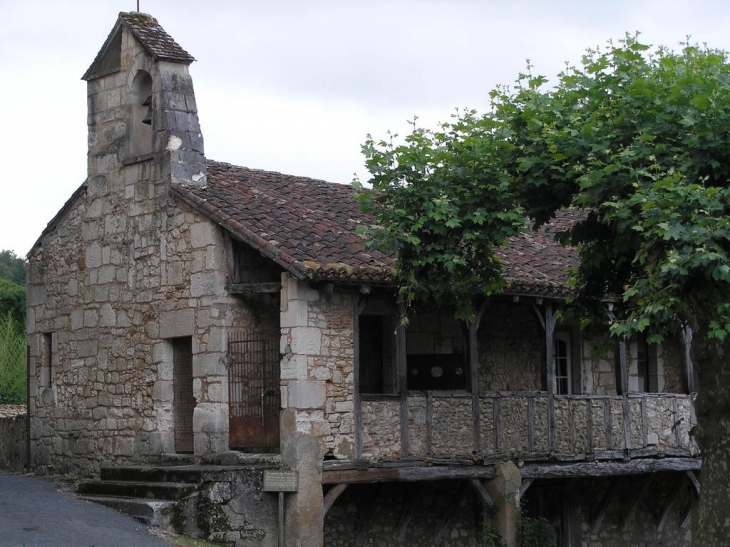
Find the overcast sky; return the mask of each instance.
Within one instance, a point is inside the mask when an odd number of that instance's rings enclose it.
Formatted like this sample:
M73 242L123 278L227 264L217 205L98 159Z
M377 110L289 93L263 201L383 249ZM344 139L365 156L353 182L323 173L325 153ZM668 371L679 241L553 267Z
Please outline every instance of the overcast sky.
M568 62L577 63L585 49L639 30L645 43L675 47L689 35L695 41L730 51L730 2L723 0L331 0L140 0L140 10L153 16L197 60L191 67L208 159L349 184L355 173L366 179L360 147L368 133L384 137L389 129L403 133L415 114L423 126L447 119L456 107L486 109L488 92L496 85L512 83L529 58L537 73L552 77ZM0 158L2 162L0 204L0 247L25 255L53 216L86 177L86 84L80 80L114 25L119 11L136 11L136 0L0 0Z

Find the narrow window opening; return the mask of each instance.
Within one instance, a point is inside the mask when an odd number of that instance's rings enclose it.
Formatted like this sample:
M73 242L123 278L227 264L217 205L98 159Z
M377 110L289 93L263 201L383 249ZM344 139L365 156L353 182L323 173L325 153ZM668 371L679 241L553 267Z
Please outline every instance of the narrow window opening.
M654 393L659 391L658 380L658 368L656 346L648 343L644 334L637 337L636 345L637 351L636 357L637 373L637 392L652 392Z
M52 388L53 374L53 349L52 347L53 337L52 333L43 333L42 336L41 361L41 368L39 381L42 388Z
M572 393L572 358L571 351L570 334L566 332L559 332L555 334L554 347L555 379L556 385L556 389L555 393L559 395L568 395Z
M397 392L395 357L396 346L395 325L395 317L383 315L362 315L359 319L359 384L361 393L386 394L393 394Z
M129 144L129 157L133 158L146 155L152 152L153 121L154 107L152 92L152 77L145 71L138 71L134 78L130 95L130 114L131 122L128 126Z

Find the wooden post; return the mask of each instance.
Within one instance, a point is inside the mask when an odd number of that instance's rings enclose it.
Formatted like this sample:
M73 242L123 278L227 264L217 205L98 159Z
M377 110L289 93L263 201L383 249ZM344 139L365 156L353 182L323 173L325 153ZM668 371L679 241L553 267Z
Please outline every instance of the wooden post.
M284 517L284 492L280 491L278 494L278 547L285 547L285 536L284 532L285 528Z
M545 306L545 324L546 358L546 363L547 369L546 373L547 385L548 427L549 450L552 452L555 448L555 422L554 409L555 377L554 344L554 332L556 323L556 319L554 315L552 303L546 301Z
M401 440L401 457L407 457L409 452L408 410L407 391L407 349L406 330L402 323L402 318L406 308L399 304L400 319L396 335L396 362L397 384L398 392L400 396L400 418Z
M480 420L479 374L478 343L477 334L481 319L487 307L489 301L485 299L476 311L474 319L468 326L468 332L470 379L470 386L472 398L473 428L472 427L473 441L473 449L475 454L481 454L481 446L480 437L481 433Z
M693 365L691 357L691 348L693 335L692 330L689 326L685 326L680 333L680 338L684 351L685 373L685 383L688 393L692 393L695 392L694 379Z
M358 294L353 297L353 386L354 392L353 396L354 408L354 447L356 459L362 459L362 435L363 431L362 418L362 405L360 393L359 376L360 378L359 369L360 365L359 358L359 352L360 342L359 338L360 316L364 308L364 301Z
M626 338L622 337L619 343L619 379L622 398L622 408L624 432L624 447L627 451L631 449L630 424L630 417L628 395L628 382L627 359L627 347Z

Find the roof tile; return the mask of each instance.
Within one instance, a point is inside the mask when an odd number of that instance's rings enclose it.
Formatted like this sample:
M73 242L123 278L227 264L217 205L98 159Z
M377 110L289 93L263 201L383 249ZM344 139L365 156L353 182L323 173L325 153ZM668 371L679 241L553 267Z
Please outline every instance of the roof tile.
M394 278L394 258L374 248L367 248L364 241L356 232L357 225L372 225L372 218L358 208L353 187L308 178L245 168L223 163L209 161L206 187L179 185L174 186L174 192L224 226L236 236L299 277L319 280L390 283ZM497 250L509 283L508 292L553 295L567 295L568 269L578 267L578 256L574 249L563 246L555 241L555 234L568 228L579 217L576 212L563 211L550 223L537 232L528 232L509 239L507 245Z

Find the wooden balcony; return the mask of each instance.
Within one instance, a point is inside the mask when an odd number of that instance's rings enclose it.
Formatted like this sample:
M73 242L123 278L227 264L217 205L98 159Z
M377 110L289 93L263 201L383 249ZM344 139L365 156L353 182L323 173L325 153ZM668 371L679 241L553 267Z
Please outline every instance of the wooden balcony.
M409 459L428 459L434 461L482 460L486 462L514 458L527 462L551 459L561 461L606 460L658 456L691 457L699 454L688 433L695 422L692 398L685 394L632 393L626 396L550 395L545 392L483 392L477 397L467 392L428 391L424 392L408 392L407 397L363 395L360 409L362 458L372 462Z

